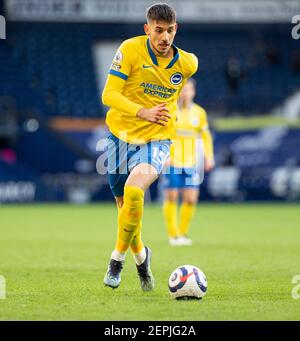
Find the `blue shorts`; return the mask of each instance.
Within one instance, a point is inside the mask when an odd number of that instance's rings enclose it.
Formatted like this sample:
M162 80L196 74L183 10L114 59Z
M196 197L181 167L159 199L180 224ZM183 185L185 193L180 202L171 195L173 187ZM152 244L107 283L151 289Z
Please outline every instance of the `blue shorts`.
M131 144L123 141L111 133L110 133L107 139L108 173L110 187L114 196L123 196L125 183L132 169L139 164L144 163L152 165L157 171L159 175L163 168L165 162L169 156L171 140L166 140L152 141L146 144Z
M163 188L168 189L176 189L193 188L197 189L199 186L201 182L200 181L200 177L199 172L198 172L196 167L186 168L180 168L171 166L167 168L166 168L164 172L163 179Z

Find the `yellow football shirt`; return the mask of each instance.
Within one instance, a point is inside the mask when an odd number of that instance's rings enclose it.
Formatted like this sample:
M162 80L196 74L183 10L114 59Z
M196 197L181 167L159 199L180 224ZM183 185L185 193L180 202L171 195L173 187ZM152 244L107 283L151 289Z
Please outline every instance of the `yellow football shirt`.
M170 152L170 162L173 167L185 167L187 168L196 166L198 164L197 159L200 155L203 144L204 150L204 155L208 160L213 160L213 145L208 123L206 111L200 106L192 102L192 105L188 108L178 109L177 112L176 132L176 136L172 141Z
M173 137L175 130L176 112L178 96L186 80L190 77L197 71L198 63L197 57L194 54L186 52L174 46L174 57L169 59L157 57L151 48L150 42L148 36L139 36L124 41L119 48L112 63L107 81L102 96L103 104L109 104L110 108L107 113L106 122L111 132L118 137L123 140L130 143L144 143L152 140L169 139ZM166 126L162 126L139 118L136 115L141 108L151 108L162 103L166 103L172 117Z

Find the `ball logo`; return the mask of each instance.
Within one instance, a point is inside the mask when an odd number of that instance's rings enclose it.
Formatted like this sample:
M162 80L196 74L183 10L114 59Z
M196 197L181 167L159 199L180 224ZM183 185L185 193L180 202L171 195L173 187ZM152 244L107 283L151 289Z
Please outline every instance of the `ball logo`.
M183 78L182 74L178 72L178 73L173 74L170 79L171 83L174 85L179 85L181 83Z
M172 275L171 282L172 280L172 282L176 280L178 276L176 272Z

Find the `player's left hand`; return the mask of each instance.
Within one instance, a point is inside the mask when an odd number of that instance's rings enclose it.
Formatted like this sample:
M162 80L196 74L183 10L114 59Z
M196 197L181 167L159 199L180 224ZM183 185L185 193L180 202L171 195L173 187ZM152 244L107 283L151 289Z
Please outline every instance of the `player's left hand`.
M206 172L210 172L215 166L215 164L214 160L209 160L205 159L205 161L204 168Z

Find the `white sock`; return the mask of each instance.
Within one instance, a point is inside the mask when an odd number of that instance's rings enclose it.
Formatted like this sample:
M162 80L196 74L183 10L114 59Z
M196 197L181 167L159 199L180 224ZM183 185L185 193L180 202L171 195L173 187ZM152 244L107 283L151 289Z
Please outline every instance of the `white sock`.
M113 259L117 261L125 261L125 259L126 253L122 253L116 250L114 250L111 255L111 259Z
M146 257L146 250L144 246L140 253L134 254L133 256L137 265L140 265L145 261Z

